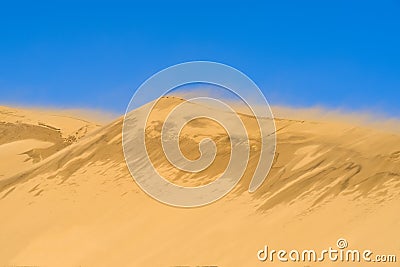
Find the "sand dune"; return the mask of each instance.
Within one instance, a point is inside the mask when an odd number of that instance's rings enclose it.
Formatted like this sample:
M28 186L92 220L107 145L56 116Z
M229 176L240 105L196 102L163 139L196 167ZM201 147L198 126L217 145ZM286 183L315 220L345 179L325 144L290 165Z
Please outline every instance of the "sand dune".
M10 175L15 174L32 166L32 164L40 161L71 144L77 141L89 133L99 128L99 124L71 116L68 112L21 109L0 106L0 158L2 161L0 168L0 180Z
M267 245L276 249L320 249L335 246L337 238L346 238L351 248L370 249L377 253L400 254L400 217L398 213L400 206L400 134L375 130L332 121L319 122L286 118L275 118L277 139L276 157L267 179L257 191L251 194L247 191L255 167L252 159L238 186L224 198L210 205L190 209L176 208L162 204L149 197L136 185L126 166L122 150L122 117L100 128L94 123L72 119L68 124L66 118L40 115L2 107L1 114L0 159L3 159L0 174L0 265L81 266L334 266L347 266L341 262L275 263L261 262L257 259L257 251ZM229 145L223 129L206 121L198 121L184 129L181 141L183 154L194 159L199 156L198 143L203 138L209 136L216 142L218 150L216 163L200 175L195 177L173 169L157 147L161 129L155 123L146 129L152 158L159 171L174 183L189 186L201 185L212 181L221 174L229 156ZM254 118L242 115L250 135L250 159L258 157L258 135L253 128ZM164 99L159 108L160 113L166 112L182 100L170 98ZM153 119L163 122L160 116ZM349 266L360 266L358 262Z

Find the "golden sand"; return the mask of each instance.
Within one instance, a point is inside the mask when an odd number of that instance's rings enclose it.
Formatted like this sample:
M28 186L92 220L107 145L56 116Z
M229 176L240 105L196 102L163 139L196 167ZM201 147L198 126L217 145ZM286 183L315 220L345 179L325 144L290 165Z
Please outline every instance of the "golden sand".
M400 134L382 131L332 120L318 121L276 117L277 143L275 162L264 184L253 195L247 191L254 167L251 161L241 181L235 189L221 200L203 207L186 209L171 207L160 203L148 196L136 185L127 168L123 157L121 135L122 117L104 126L74 117L57 116L25 110L0 107L0 128L0 265L80 266L293 266L292 263L260 262L257 258L257 251L267 245L280 249L316 249L335 246L337 238L347 238L350 247L373 250L380 253L399 253L400 241ZM164 158L153 155L156 166L173 182L184 185L197 185L209 182L217 177L228 157L229 143L222 130L215 125L211 126L207 121L200 121L185 128L181 140L184 154L195 159L198 155L197 147L199 138L209 135L217 142L219 163L194 180L168 167ZM243 116L249 132L253 133L251 157L257 157L257 133L252 132L252 117ZM344 266L343 263L298 263L296 266ZM160 105L161 113L176 104L173 99ZM146 133L150 139L159 135L157 128L148 128ZM158 143L149 141L148 148L159 156ZM356 262L348 266L361 266Z

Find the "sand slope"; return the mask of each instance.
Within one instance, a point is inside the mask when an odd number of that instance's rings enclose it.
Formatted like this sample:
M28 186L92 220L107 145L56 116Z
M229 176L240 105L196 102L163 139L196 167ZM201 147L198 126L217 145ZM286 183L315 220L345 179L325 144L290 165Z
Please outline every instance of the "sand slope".
M400 217L397 213L400 207L400 135L340 123L307 121L278 118L276 122L278 143L274 165L265 183L253 195L247 192L254 165L250 164L239 185L227 196L213 204L200 208L186 209L170 207L153 200L140 190L128 172L122 152L121 141L122 117L115 121L58 150L17 173L3 173L0 180L0 265L87 266L194 266L208 265L229 266L347 266L342 263L264 263L257 260L257 251L267 245L277 249L314 249L334 247L338 238L346 238L352 248L371 249L378 253L400 254ZM211 168L202 178L194 179L169 168L167 163L158 153L156 139L159 135L159 127L149 127L147 133L153 146L155 164L176 184L197 185L211 181L218 176L227 157L225 149L228 145L222 131L215 130L211 133L221 150L218 166ZM15 140L9 132L2 135L3 144L0 148L0 156L20 154L22 150L15 142L21 140L40 140L34 144L24 141L26 146L46 149L47 142L54 143L52 135L40 134L43 126L35 126L22 138ZM194 158L198 155L197 142L209 132L210 125L204 122L188 126L183 133L184 153ZM10 158L9 169L20 169L21 160ZM181 100L169 99L159 109L169 109ZM252 151L250 157L257 157L257 140L251 136ZM251 130L252 118L243 116ZM23 132L17 128L14 133ZM356 263L349 266L361 266Z
M0 180L7 177L27 169L35 163L39 162L75 142L89 133L99 128L100 125L89 121L73 117L65 112L49 111L29 109L17 109L8 107L0 106L0 159L2 163L0 166Z

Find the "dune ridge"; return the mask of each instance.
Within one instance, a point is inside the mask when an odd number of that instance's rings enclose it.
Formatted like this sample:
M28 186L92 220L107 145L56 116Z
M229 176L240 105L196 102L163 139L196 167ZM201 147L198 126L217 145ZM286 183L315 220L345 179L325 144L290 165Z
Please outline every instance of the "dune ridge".
M321 122L306 120L275 118L277 139L276 154L272 169L263 185L253 195L247 192L254 167L251 160L238 186L224 198L211 205L194 209L173 208L155 201L138 188L127 169L122 152L122 117L102 127L94 123L73 120L73 127L59 117L56 123L44 117L20 118L7 109L1 113L0 153L21 153L30 157L31 165L22 167L20 159L0 168L0 210L2 215L0 231L0 264L10 265L111 266L176 266L180 265L263 266L257 259L256 252L266 244L280 248L318 248L332 246L338 238L344 237L355 247L370 248L382 253L397 252L400 246L399 233L400 219L396 212L400 206L400 135L331 121ZM227 140L219 129L205 120L185 127L182 135L183 153L196 159L198 141L211 133L219 148L219 163L196 178L177 172L161 156L156 141L161 129L150 125L146 133L150 140L150 150L155 164L171 182L183 185L196 186L213 181L220 174L227 159ZM181 100L169 97L158 107L161 111L170 109ZM250 158L257 157L258 143L256 134L250 137L251 151ZM3 147L24 140L38 140L16 150ZM338 263L312 263L306 266L343 266ZM242 116L252 133L252 117ZM6 173L3 169L18 169L18 173ZM274 262L274 266L285 266L285 263ZM72 134L77 138L67 139Z

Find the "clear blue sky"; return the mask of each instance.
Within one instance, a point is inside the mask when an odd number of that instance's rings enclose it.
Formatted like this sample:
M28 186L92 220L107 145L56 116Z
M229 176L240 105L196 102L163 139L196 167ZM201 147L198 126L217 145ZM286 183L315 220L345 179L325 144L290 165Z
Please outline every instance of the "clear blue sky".
M152 74L170 65L193 60L208 60L221 62L232 66L244 72L257 83L271 103L302 107L320 105L330 108L377 111L400 117L400 1L339 1L330 1L222 1L142 1L138 2L94 1L3 1L0 6L0 104L11 104L36 106L97 108L123 113L135 89Z

